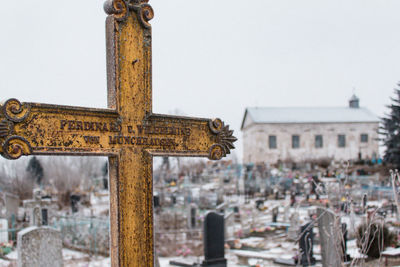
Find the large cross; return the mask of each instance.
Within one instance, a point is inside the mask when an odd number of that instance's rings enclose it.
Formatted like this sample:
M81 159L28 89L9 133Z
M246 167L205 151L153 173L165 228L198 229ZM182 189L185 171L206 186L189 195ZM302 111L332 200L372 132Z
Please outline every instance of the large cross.
M236 139L231 131L219 118L215 120L154 114L152 109L151 27L148 21L153 18L153 10L146 0L107 0L104 5L105 11L109 15L106 20L108 95L108 109L97 109L33 103L21 103L15 99L10 99L1 106L0 121L0 154L9 159L16 159L23 155L104 155L109 157L111 241L111 258L112 266L129 266L146 267L153 266L154 256L153 247L152 156L198 156L218 160L230 152Z

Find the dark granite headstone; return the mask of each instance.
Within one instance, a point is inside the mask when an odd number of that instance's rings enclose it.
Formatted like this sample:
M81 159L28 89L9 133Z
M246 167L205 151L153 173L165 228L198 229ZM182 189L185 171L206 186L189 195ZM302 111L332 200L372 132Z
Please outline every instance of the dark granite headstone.
M78 212L78 203L80 199L80 196L78 195L71 195L70 197L70 201L72 213L74 213Z
M279 213L279 209L280 208L276 207L272 209L272 222L275 223L277 222L277 218Z
M343 239L341 243L342 244L343 256L344 262L348 262L352 260L349 254L347 254L347 233L348 233L347 229L347 225L346 223L342 223L341 228L342 226L342 231Z
M211 212L206 215L204 222L204 260L202 266L221 267L227 267L227 261L224 256L224 216L218 214L214 212Z
M190 224L191 228L196 228L196 207L191 207L190 212Z
M48 225L48 210L44 208L43 207L41 211L42 215L42 225Z
M362 201L363 203L363 213L365 213L367 205L367 195L365 194L364 193Z
M156 208L160 206L160 197L157 195L155 195L153 196L154 208Z
M314 257L313 256L313 243L314 239L313 228L313 222L309 222L301 226L301 233L299 241L300 252L301 254L299 258L301 266L307 266L314 265L316 261Z

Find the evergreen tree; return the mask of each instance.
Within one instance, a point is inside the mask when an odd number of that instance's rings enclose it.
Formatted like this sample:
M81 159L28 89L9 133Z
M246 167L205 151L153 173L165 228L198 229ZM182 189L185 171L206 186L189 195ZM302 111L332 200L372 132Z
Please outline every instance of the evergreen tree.
M386 116L382 120L382 125L380 128L380 133L383 137L381 139L386 147L386 149L384 157L384 161L388 163L393 164L395 168L400 169L400 88L400 82L395 90L395 97L391 98L392 104L387 106L390 110L390 114L386 114Z
M38 184L40 185L42 181L44 175L43 173L43 169L39 160L38 160L35 156L31 158L26 169L26 170L28 173L28 177Z

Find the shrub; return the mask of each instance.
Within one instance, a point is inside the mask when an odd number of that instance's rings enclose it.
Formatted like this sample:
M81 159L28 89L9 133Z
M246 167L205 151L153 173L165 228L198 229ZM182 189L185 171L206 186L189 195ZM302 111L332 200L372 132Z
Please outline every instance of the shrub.
M364 223L357 228L357 245L361 252L362 253L367 255L372 258L379 258L382 251L387 247L396 244L396 235L389 231L388 227L382 223L377 222L373 222L369 224Z

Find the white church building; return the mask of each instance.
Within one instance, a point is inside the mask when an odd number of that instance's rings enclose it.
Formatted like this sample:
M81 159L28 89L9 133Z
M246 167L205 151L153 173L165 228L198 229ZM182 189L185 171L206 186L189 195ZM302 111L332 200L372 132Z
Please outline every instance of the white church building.
M342 160L369 159L377 158L379 153L378 134L379 118L365 108L359 106L359 100L354 94L349 102L349 107L286 107L282 108L272 107L258 107L246 108L241 127L243 134L243 163L268 163L273 164L280 161L304 162L308 160L329 159Z

